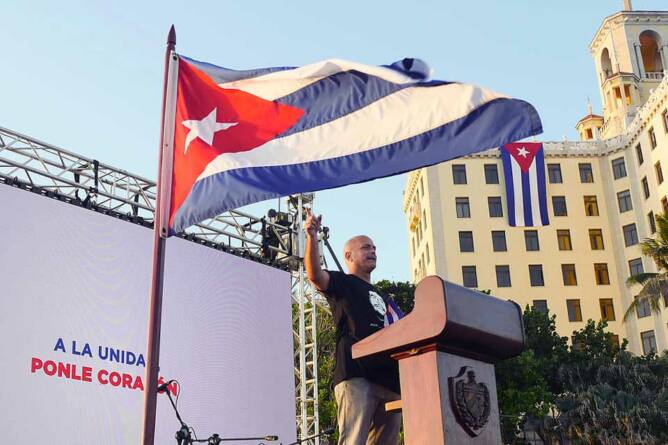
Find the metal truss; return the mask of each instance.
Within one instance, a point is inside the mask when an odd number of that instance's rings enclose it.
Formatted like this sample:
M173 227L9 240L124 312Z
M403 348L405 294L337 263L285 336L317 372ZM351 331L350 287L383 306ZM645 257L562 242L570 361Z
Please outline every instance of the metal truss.
M296 383L296 399L297 429L301 439L319 434L318 395L317 329L317 306L318 294L306 277L303 262L300 262L298 268L292 274L293 322L294 356ZM295 217L295 224L297 235L297 253L302 259L304 254L303 212L306 208L311 209L313 202L313 195L298 195L296 200L289 201L289 209ZM310 445L320 445L319 437L306 442Z
M147 226L152 226L155 207L156 185L154 181L76 154L13 131L0 127L0 182L11 184L68 202ZM294 229L283 221L275 221L271 218L254 216L238 210L230 210L189 228L180 236L205 245L227 251L287 270L298 269L299 258L293 254L293 237Z
M322 302L306 277L303 264L303 209L312 206L313 194L296 196L288 198L288 213L270 211L268 217L257 217L238 210L231 210L189 228L179 236L200 244L228 252L278 268L289 271L291 275L293 310L293 332L298 436L303 438L319 434L317 361L316 306ZM156 195L156 185L154 181L76 154L0 126L0 183L16 186L46 196L148 227L153 227ZM304 443L319 445L319 438Z

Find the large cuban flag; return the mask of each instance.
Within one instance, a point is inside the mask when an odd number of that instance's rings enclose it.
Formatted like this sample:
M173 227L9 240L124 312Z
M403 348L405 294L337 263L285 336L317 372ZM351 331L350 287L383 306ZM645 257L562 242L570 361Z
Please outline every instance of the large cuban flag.
M238 71L227 69L175 55L177 62L170 68L171 78L177 79L173 121L173 169L170 178L171 199L167 211L170 233L178 233L193 224L232 208L275 197L327 189L397 174L487 149L540 133L542 129L538 114L530 104L478 87L461 83L429 80L429 67L418 59L406 59L388 66L369 66L342 60L329 60L297 68L272 68Z
M513 143L501 146L501 154L503 162L509 220L510 226L541 226L549 224L547 209L547 203L543 143Z

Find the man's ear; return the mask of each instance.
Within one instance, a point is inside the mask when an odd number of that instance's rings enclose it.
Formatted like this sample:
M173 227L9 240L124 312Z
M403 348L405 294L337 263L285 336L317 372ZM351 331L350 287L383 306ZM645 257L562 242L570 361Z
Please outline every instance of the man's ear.
M346 261L350 262L352 257L352 253L351 251L348 251L344 252L344 257Z

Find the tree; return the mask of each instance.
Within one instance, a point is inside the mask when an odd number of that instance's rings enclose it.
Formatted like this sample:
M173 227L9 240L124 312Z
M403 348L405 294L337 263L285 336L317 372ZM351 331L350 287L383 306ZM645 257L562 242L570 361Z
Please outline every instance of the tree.
M603 444L607 445L638 444L663 444L668 442L668 356L636 357L622 349L610 363L582 362L574 363L564 367L561 374L570 390L558 396L557 404L560 414L560 424L573 444Z
M389 296L394 300L402 311L406 314L413 310L414 304L414 299L415 285L408 282L395 282L387 280L382 280L375 283L375 285L380 291Z
M545 419L554 403L555 395L560 391L557 378L559 368L568 356L567 338L557 335L555 322L556 316L534 310L527 305L523 314L526 344L525 351L517 357L497 363L495 367L498 399L504 443L517 443L517 437L526 422L536 423L540 420ZM533 426L541 435L545 427Z
M656 313L661 313L660 302L662 298L668 298L668 211L655 216L657 231L655 238L646 238L641 244L642 253L652 258L660 272L652 273L643 273L632 276L628 278L627 283L629 286L639 284L643 286L641 291L627 309L624 316L624 321L628 320L641 304L649 303L651 310Z

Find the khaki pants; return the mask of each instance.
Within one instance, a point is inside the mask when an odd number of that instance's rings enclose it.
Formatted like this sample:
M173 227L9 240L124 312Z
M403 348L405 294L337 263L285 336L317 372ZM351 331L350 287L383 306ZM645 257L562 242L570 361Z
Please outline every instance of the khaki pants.
M379 385L373 383L363 378L354 378L337 384L334 389L338 411L339 445L399 445L399 435L402 419L400 412L386 413L384 403L400 399L399 395Z

